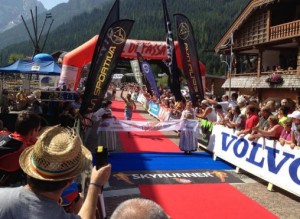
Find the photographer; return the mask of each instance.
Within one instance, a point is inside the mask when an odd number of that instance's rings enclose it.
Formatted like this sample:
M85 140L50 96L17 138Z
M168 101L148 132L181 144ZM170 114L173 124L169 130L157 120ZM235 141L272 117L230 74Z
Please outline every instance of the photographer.
M58 204L63 191L66 188L72 183L74 179L84 171L91 168L91 154L88 149L83 146L81 140L76 131L70 128L66 128L59 126L54 126L46 130L40 137L33 147L27 148L21 155L19 160L21 168L27 175L28 185L15 188L4 188L0 190L0 203L1 207L0 214L0 218L11 219L16 218L20 219L35 218L51 219L56 218L62 219L79 218L95 218L98 198L99 193L101 193L101 189L108 180L111 172L111 165L109 164L102 167L98 170L94 167L91 174L90 183L85 200L78 214L78 215L66 213L63 207Z

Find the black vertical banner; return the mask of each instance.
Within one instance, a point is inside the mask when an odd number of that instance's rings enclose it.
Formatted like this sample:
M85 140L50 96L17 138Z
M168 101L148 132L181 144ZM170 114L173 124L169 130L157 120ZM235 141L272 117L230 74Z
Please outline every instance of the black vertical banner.
M91 80L95 80L95 78L97 74L99 69L95 66L99 66L99 62L101 62L101 60L99 60L99 56L101 53L101 49L105 39L105 35L108 30L113 23L119 20L119 0L116 0L109 13L100 31L93 55L86 85L87 86L90 86L91 82ZM85 90L83 98L83 102L80 109L80 113L85 113L88 108L87 103L89 103L90 102L92 97L90 96L92 92L90 90L93 88L88 88L86 87Z
M99 109L99 108L111 81L113 73L117 64L117 61L122 52L129 34L133 25L134 21L130 20L119 20L111 25L110 27L103 36L103 43L99 52L93 72L90 72L86 85L82 103L80 109L80 113L83 114L90 112L94 112Z
M192 102L195 107L198 101L203 100L204 96L204 91L202 82L201 73L198 60L197 50L195 41L192 27L190 22L188 18L181 14L174 14L175 19L177 32L179 46L180 50L183 69L184 73L186 77L187 81Z
M171 91L174 95L176 101L180 101L183 99L180 88L180 76L181 74L179 69L177 65L173 35L171 29L171 24L168 13L167 9L166 0L162 0L163 5L163 9L165 26L166 36L167 48L167 52L168 58L167 63L169 71L169 84Z
M120 14L119 16L120 12L119 0L115 0L115 2L110 10L108 15L100 31L96 45L94 51L91 64L91 71L89 72L92 72L92 70L95 66L97 58L98 60L98 55L100 51L102 43L104 38L103 37L105 33L111 25L115 22L119 20Z

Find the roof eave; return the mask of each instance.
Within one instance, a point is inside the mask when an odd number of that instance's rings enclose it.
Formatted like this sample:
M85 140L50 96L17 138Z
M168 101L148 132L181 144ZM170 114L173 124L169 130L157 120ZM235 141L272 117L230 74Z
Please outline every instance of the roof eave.
M222 48L221 47L227 42L231 35L236 30L240 27L247 18L257 7L270 3L274 2L276 0L251 0L245 7L243 11L240 14L234 21L232 24L222 37L220 41L217 44L214 49L217 54Z

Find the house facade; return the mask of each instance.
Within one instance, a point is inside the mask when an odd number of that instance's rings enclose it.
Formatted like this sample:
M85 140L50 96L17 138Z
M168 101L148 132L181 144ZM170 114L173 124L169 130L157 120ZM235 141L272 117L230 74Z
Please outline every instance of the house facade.
M231 92L236 91L242 94L255 95L262 101L268 98L290 98L299 104L300 90L300 0L250 0L244 9L232 24L215 47L215 52L228 59L225 61L228 65L228 72L226 82L221 86L226 90Z

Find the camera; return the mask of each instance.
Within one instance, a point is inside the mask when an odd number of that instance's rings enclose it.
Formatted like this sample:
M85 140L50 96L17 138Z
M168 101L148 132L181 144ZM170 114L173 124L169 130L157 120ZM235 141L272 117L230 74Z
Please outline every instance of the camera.
M108 152L107 148L106 148L102 146L99 146L95 147L95 150L93 154L93 165L96 166L96 169L100 169L99 168L108 164Z

